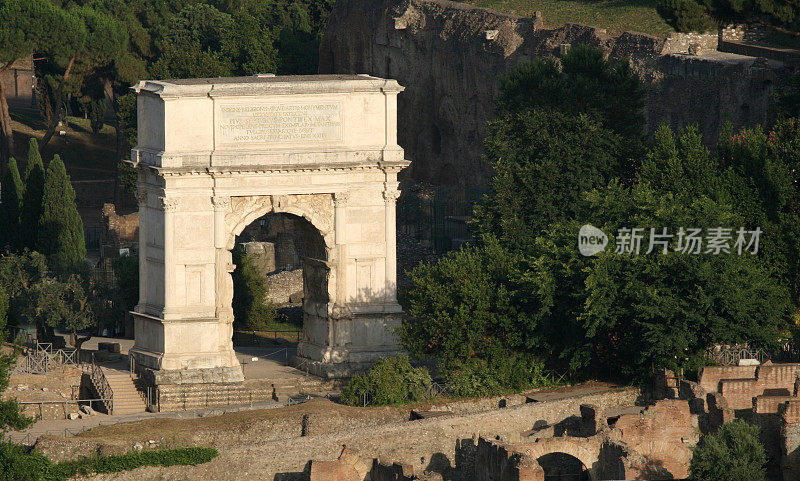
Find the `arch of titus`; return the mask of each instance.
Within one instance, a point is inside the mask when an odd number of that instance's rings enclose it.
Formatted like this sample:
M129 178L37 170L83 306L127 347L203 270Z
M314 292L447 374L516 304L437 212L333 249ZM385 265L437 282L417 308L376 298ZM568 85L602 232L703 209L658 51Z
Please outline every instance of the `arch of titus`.
M319 232L324 242L326 259L304 259L303 337L298 347L298 362L324 377L340 377L399 350L392 329L400 321L401 309L396 300L395 206L398 193L397 173L409 164L396 140L397 94L404 89L395 81L366 76L264 76L256 77L141 81L134 88L138 95L138 145L132 150L132 163L137 167L140 226L140 301L135 310L135 346L131 350L137 366L152 372L155 384L224 383L243 381L243 374L232 347L232 250L237 235L249 224L267 213L290 213L307 219Z

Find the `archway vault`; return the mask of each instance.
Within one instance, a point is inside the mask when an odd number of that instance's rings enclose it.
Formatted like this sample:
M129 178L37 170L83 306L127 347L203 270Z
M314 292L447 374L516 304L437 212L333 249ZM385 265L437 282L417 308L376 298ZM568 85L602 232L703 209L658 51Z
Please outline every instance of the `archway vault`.
M327 258L309 261L309 275L328 291L303 307L307 325L298 349L299 361L312 372L331 377L345 376L379 358L399 352L391 327L399 322L401 311L396 299L395 203L398 195L397 173L409 164L396 142L396 96L402 89L393 81L364 76L310 77L164 80L138 83L139 145L132 151L132 163L137 167L140 214L140 301L135 310L135 346L131 351L138 365L154 372L155 383L230 382L244 379L232 347L232 264L230 252L237 236L249 224L267 213L289 213L306 219L322 236Z

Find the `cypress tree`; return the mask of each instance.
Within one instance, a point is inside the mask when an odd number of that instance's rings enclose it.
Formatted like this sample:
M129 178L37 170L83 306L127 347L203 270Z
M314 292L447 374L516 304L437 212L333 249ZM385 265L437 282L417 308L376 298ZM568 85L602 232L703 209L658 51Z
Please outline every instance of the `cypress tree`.
M78 269L85 260L86 252L82 221L79 215L75 202L75 194L62 161L56 154L50 162L47 170L42 201L42 211L38 226L38 235L37 250L48 257L50 266L57 272L64 273Z
M35 138L31 138L28 151L28 159L26 167L25 182L25 189L23 199L22 210L20 220L22 237L21 238L21 247L26 247L31 249L35 249L38 236L38 224L42 211L42 199L45 180L45 173L43 163L38 148L38 144Z
M4 252L7 245L13 251L17 250L21 247L20 226L20 219L23 196L23 185L19 173L15 159L11 158L9 161L6 173L2 181L2 185L0 211L0 251Z

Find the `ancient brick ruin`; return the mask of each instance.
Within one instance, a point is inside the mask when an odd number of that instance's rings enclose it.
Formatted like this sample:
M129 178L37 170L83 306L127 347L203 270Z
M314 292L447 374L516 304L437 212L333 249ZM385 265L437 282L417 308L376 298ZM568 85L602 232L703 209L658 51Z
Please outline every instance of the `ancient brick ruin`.
M686 399L698 415L703 432L712 432L723 423L738 419L742 419L760 427L762 440L768 455L768 470L774 474L782 471L783 479L800 479L800 395L798 397L800 364L794 363L774 364L768 361L759 366L709 366L702 369L697 382L682 380L677 385L667 380L676 378L670 371L663 371L656 381L656 391L666 397Z
M589 479L681 479L687 477L692 448L700 438L698 415L692 413L687 400L662 400L649 407L625 407L621 406L602 408L596 405L584 404L580 406L580 415L571 415L556 423L544 424L526 431L498 436L485 435L478 438L472 449L462 453L461 479L479 481L544 481L546 474L553 474L554 467L547 458L556 453L570 456L582 464ZM364 457L370 453L359 452L345 446L336 460L311 460L307 470L309 481L361 481L365 479L401 481L442 479L441 473L429 470L415 471L415 465L383 459Z

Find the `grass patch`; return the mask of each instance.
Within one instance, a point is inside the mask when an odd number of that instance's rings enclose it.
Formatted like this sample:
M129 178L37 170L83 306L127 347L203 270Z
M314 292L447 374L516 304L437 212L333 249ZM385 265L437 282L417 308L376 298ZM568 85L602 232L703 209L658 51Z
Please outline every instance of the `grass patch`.
M60 155L71 177L75 180L113 178L116 168L116 130L114 126L106 124L97 135L92 133L88 120L76 117L68 117L66 125L58 128L55 134L45 148L42 156L46 166L50 159L56 154ZM30 137L35 137L41 141L47 128L39 111L18 109L11 111L12 127L14 134L15 149L12 155L17 159L21 170L24 169ZM66 135L59 135L58 130L64 130Z
M471 4L521 16L529 16L535 11L542 11L545 25L549 28L561 26L567 23L576 23L605 28L612 35L618 35L626 31L635 31L653 35L662 36L674 31L656 11L657 0L597 0L593 1L567 0L465 0Z
M83 476L102 473L113 473L131 470L145 466L158 466L165 467L179 465L196 465L206 463L219 455L217 449L204 447L192 447L165 449L156 451L142 451L120 455L91 457L54 464L38 452L10 443L0 443L0 466L6 480L55 481L67 480L79 475Z

